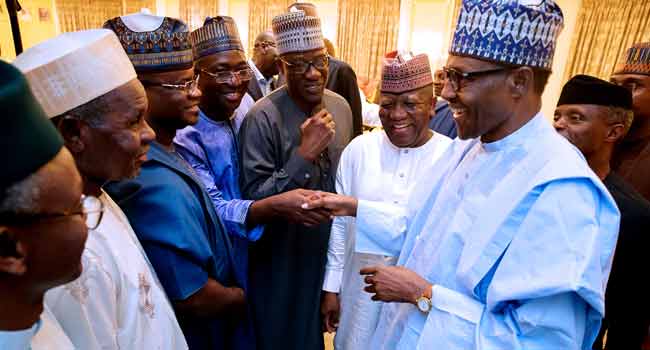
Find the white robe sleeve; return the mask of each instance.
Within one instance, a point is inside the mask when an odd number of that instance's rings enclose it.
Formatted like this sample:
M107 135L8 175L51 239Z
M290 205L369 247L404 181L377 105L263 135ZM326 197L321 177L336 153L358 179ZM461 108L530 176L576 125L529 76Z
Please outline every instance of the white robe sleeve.
M327 260L323 285L323 290L328 292L339 293L342 282L344 268L346 245L346 227L352 224L352 218L346 217L335 217L333 221L328 245ZM350 149L346 149L343 153L339 162L336 179L336 193L346 195L350 194L350 184L347 182L349 178L346 174L347 171L352 171L349 167L351 163L350 158L352 157Z
M402 206L386 202L359 200L358 203L356 221L356 237L355 252L362 253L398 257L404 243L405 235L407 228L407 210Z
M82 275L76 280L66 285L50 290L46 295L46 303L76 347L84 350L107 349L119 349L117 337L118 326L117 322L119 310L118 300L119 290L119 276L116 266L106 258L113 256L109 253L100 251L105 247L94 245L85 247L82 259L83 265ZM99 234L92 231L88 234Z
M494 349L524 349L528 350L559 349L583 349L583 341L588 320L587 305L577 294L570 292L552 296L524 301L505 304L498 310L488 310L485 305L475 299L437 285L433 287L432 303L435 308L445 312L451 313L475 325L475 349L485 350ZM438 333L429 328L435 326L435 322L426 322L416 349L433 349L437 341L426 335Z

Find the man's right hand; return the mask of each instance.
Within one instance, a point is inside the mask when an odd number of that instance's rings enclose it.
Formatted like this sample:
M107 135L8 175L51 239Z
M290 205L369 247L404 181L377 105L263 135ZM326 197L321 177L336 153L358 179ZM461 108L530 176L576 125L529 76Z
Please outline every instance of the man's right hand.
M304 209L316 209L321 208L329 210L332 216L348 216L355 217L357 212L358 202L356 198L339 194L319 191L314 194L307 203Z
M270 197L272 200L272 204L275 212L289 221L302 224L306 226L314 226L332 219L329 211L323 208L310 210L304 208L304 204L308 202L316 193L315 191L300 189L289 191Z
M300 156L309 161L315 161L318 157L327 147L331 143L334 138L335 132L335 123L331 114L324 109L309 118L300 126L301 136L301 142L297 151Z

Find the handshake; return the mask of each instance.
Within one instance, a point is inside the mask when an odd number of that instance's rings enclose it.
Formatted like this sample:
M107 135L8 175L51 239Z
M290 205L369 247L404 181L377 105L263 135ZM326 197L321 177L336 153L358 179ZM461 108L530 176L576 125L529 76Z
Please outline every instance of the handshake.
M273 206L279 215L284 217L290 221L308 226L314 226L330 220L337 216L356 216L357 206L357 199L352 197L326 192L301 189L297 189L277 195Z

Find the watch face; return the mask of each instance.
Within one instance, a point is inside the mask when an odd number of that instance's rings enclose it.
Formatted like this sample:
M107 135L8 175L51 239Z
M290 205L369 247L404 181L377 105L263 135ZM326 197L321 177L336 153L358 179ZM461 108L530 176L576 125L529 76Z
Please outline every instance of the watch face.
M423 312L427 312L430 311L430 305L428 302L425 298L421 298L417 301L418 309Z

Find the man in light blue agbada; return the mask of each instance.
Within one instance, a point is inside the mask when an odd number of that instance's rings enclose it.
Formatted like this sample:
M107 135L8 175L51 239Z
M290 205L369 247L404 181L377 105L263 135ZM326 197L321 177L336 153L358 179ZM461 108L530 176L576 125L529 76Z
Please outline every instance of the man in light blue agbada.
M541 112L541 95L550 72L555 44L563 23L562 11L552 0L532 1L464 0L445 69L447 76L442 94L452 108L459 135L438 162L439 166L410 201L413 213L403 245L366 229L356 235L373 235L356 241L356 252L400 252L397 267L367 266L360 271L373 298L385 302L370 349L590 349L597 334L604 311L604 294L616 242L620 216L613 199L576 149L556 133Z

